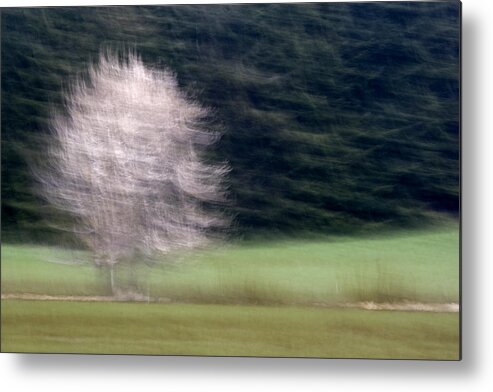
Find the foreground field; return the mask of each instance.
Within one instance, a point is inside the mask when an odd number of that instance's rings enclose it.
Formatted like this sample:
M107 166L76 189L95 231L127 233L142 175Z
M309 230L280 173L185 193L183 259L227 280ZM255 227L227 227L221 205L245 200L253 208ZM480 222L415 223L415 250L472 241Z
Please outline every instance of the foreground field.
M143 267L140 274L142 290L152 297L168 298L175 302L202 303L283 305L307 305L362 301L389 302L459 302L459 233L457 225L449 225L440 229L415 231L371 238L333 237L314 241L288 240L284 241L246 242L182 258L180 263L151 268ZM107 280L103 272L92 265L86 253L39 246L3 245L2 250L2 293L27 293L57 295L108 295ZM122 272L119 277L121 282L125 279Z
M42 301L2 299L2 351L206 355L387 358L459 359L459 313L380 311L326 308L327 305L372 301L378 303L458 303L459 258L458 227L451 225L434 230L407 232L370 238L333 237L312 241L291 240L281 241L245 242L180 258L181 263L169 263L154 268L142 267L137 277L142 290L153 298L168 299L168 304L151 303ZM2 250L2 293L5 298L23 294L61 296L103 296L108 294L107 278L103 271L93 266L87 253L40 246L3 245ZM116 275L122 285L128 277L123 269Z
M2 351L30 352L159 354L180 355L289 356L301 357L455 359L459 356L459 334L458 315L411 312L379 312L359 310L342 310L315 308L212 305L176 305L109 303L87 303L12 301L2 301Z

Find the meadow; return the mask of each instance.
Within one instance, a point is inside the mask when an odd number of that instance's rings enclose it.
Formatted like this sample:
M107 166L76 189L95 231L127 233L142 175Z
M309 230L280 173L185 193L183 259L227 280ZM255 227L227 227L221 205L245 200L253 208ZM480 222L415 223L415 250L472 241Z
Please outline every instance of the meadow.
M459 352L459 315L455 313L377 311L338 308L333 305L363 301L382 303L396 302L449 303L459 301L459 242L457 224L439 228L365 237L328 237L311 240L245 241L193 255L182 256L178 263L169 263L153 268L141 267L140 280L148 279L147 289L151 299L159 298L169 303L145 303L2 300L2 351L12 351L228 355L289 356L458 359ZM56 296L108 296L106 276L91 264L87 253L42 246L4 245L2 249L2 294L40 294Z
M458 315L453 313L381 312L350 309L331 309L304 307L286 307L173 304L81 303L50 301L9 301L2 302L2 351L33 352L135 354L234 356L252 356L361 358L458 359Z
M328 304L359 301L392 302L412 301L419 302L458 302L459 276L459 234L456 224L435 229L401 232L373 237L330 237L313 240L244 241L196 254L182 255L152 267L139 266L139 276L144 289L151 297L168 299L173 302L284 305L309 305L315 303ZM3 245L2 250L2 293L25 293L72 296L87 295L108 296L107 279L103 271L92 265L88 253L45 246ZM127 278L123 267L117 280L123 281Z

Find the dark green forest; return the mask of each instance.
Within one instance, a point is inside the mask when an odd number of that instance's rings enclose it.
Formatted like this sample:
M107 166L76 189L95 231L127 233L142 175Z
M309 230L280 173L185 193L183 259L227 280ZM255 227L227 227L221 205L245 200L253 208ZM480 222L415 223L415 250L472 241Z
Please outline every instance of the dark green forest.
M40 240L59 235L51 226L54 221L62 219L36 195L36 184L31 173L30 160L42 159L53 110L62 110L62 92L76 76L83 74L88 64L96 60L101 49L135 49L148 65L173 69L183 90L213 111L208 125L224 134L215 149L213 159L230 162L228 214L234 215L236 233L344 233L424 225L459 214L459 182L460 134L459 123L460 4L456 2L404 2L400 3L340 3L41 8L1 9L1 71L2 235L4 240Z

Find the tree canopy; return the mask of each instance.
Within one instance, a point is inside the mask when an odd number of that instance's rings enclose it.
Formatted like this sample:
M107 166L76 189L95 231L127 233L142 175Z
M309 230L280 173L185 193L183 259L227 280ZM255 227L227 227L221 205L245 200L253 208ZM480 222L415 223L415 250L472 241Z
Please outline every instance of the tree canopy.
M168 67L177 75L179 87L212 109L212 129L224 133L210 159L230 162L230 214L234 216L239 232L342 232L380 227L408 226L428 222L443 214L459 213L459 2L402 2L396 3L338 3L286 4L38 8L2 10L2 233L14 239L24 235L30 238L47 237L48 220L65 220L64 215L46 215L47 206L37 197L27 161L34 155L41 154L49 129L50 107L63 107L62 93L66 81L81 73L105 45L116 49L130 46L140 53L145 64Z

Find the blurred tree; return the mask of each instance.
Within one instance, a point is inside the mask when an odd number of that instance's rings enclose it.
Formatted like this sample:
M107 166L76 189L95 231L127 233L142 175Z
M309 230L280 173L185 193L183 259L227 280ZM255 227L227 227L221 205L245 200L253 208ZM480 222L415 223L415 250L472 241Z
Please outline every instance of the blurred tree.
M84 70L91 58L97 58L101 43L117 48L132 45L147 64L164 65L176 72L180 90L193 92L202 104L215 112L209 126L223 134L216 147L208 153L219 161L227 161L232 170L228 183L229 198L235 201L225 208L234 216L238 234L259 236L285 234L297 236L314 233L350 233L420 226L459 216L459 172L460 2L358 2L342 3L97 7L13 8L1 12L2 240L6 241L66 243L72 237L50 229L51 225L69 218L59 211L47 214L46 204L34 194L32 177L27 163L33 155L41 155L53 105L62 108L62 85L74 75Z
M131 53L123 56L107 53L101 55L98 64L90 67L86 81L79 79L73 83L65 97L66 114L55 115L52 121L54 138L48 161L38 169L44 197L56 207L73 215L78 223L74 233L93 251L95 263L109 269L111 292L116 295L113 267L124 259L132 265L139 260L153 258L158 254L167 254L176 250L194 248L207 242L211 228L224 226L227 222L220 214L207 207L207 203L225 200L222 183L228 170L226 165L207 164L203 155L205 148L217 140L218 134L201 129L201 121L209 112L180 92L174 77L168 70L148 69L137 55Z

